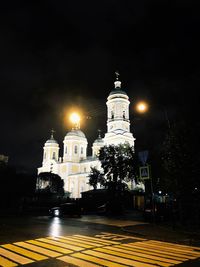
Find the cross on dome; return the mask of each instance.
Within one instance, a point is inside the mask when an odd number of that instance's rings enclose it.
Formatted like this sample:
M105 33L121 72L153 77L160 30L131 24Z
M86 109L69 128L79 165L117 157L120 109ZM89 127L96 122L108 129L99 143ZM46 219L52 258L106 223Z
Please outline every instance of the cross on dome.
M119 77L120 75L118 71L115 72L116 78L116 80L119 80Z
M101 139L101 131L102 130L98 129L98 139Z
M115 88L121 88L121 81L119 81L119 77L120 75L118 71L115 72L116 77L116 81L114 82L115 86Z
M55 130L53 129L51 129L51 139L54 139L54 136L53 136L55 132Z

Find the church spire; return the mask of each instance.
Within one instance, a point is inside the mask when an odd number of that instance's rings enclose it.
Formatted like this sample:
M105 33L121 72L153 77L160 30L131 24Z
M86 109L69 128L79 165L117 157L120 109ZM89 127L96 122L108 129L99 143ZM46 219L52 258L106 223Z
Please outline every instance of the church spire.
M119 77L120 75L118 71L115 72L116 77L116 81L114 83L116 89L121 88L121 81L119 81Z

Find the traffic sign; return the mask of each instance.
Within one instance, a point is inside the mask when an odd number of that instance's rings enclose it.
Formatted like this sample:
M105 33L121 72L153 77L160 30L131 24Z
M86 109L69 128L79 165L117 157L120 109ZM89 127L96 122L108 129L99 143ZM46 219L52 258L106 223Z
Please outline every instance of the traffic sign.
M140 174L140 178L143 179L150 179L150 174L149 165L147 165L139 168Z

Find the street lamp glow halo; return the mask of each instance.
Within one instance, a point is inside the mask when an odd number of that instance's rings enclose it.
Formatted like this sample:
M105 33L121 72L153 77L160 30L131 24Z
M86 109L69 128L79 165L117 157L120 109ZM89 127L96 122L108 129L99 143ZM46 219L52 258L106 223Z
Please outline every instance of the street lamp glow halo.
M74 124L78 124L80 121L80 115L78 113L74 112L70 115L70 121Z
M146 102L142 101L143 102L139 102L136 107L137 111L141 113L145 113L148 109L148 104Z

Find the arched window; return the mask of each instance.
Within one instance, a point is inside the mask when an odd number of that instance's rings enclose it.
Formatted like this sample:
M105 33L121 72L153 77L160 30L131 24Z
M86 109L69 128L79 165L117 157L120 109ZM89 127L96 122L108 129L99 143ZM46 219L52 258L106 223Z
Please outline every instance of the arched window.
M67 145L65 148L65 154L67 154Z
M83 147L81 147L81 154L83 154Z
M52 160L53 158L55 161L56 157L56 154L57 153L53 152Z
M76 144L74 148L74 153L77 154L78 150L78 148Z
M44 159L46 159L46 151L44 154Z
M125 119L125 111L123 111L123 119Z
M111 111L111 119L114 119L114 113L115 112Z

